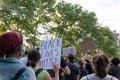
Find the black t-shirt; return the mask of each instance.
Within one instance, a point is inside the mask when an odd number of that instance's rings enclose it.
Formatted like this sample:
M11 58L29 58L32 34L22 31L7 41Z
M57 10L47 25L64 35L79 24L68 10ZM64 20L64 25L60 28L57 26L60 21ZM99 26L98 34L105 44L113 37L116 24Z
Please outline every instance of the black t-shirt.
M86 69L88 72L88 74L92 74L93 73L92 66L90 61L89 60L86 64Z
M63 57L61 57L61 65L60 63L61 68L65 68L67 65ZM54 73L53 69L48 69L50 70L46 70L48 71L52 78L55 77L55 73ZM59 72L60 80L61 80L61 74L62 70L60 68Z
M78 66L75 64L71 62L67 62L69 68L71 72L71 74L69 75L65 75L65 80L76 80L77 79L77 75L80 75L80 71Z
M62 56L61 59L61 67L64 68L67 66L66 62L63 58Z
M79 68L80 72L80 78L82 78L82 77L87 75L88 73L88 72L85 67L80 66Z
M108 69L108 74L113 76L119 79L120 80L120 66L111 66L109 70Z

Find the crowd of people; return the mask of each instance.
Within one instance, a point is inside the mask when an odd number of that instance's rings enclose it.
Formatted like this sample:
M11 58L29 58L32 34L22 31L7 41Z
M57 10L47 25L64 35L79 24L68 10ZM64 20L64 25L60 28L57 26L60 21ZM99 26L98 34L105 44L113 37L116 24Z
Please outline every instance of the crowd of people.
M120 62L119 58L115 57L114 57L110 59L103 53L96 53L93 57L89 55L85 55L80 59L79 59L76 64L75 59L75 55L71 54L70 54L65 61L64 56L61 56L61 61L60 68L59 68L57 63L53 63L53 69L46 70L39 67L40 63L41 56L38 48L34 49L28 51L27 49L25 52L25 56L21 58L21 54L23 49L23 38L21 34L17 32L6 32L0 35L0 80L120 80Z

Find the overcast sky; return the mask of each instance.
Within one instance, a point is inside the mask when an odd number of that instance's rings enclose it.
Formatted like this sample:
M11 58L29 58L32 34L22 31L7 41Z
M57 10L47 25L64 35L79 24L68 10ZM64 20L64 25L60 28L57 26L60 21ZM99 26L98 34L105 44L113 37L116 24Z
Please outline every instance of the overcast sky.
M84 9L85 9L91 12L92 11L96 13L98 20L98 22L104 26L109 26L110 30L116 30L117 33L120 33L120 0L66 0L64 1L69 2L73 4L80 4L83 8Z

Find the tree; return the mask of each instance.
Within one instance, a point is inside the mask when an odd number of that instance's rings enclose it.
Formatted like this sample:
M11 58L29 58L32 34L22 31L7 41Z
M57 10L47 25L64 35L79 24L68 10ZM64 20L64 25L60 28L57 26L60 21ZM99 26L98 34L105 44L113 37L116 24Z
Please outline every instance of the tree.
M80 51L79 42L93 38L91 39L95 40L97 47L97 49L104 51L106 54L114 56L114 54L115 56L118 50L116 49L118 48L115 42L116 39L112 32L113 31L111 31L106 27L102 27L102 25L98 25L100 24L97 22L96 14L93 12L88 12L87 10L83 10L81 6L77 5L73 5L69 3L67 3L63 1L64 2L59 2L56 6L55 8L56 12L53 16L55 18L51 19L52 21L51 20L52 25L48 25L50 26L45 29L48 29L48 32L52 33L50 34L55 34L56 37L62 37L63 39L63 47L73 46L75 45L77 49L78 53L82 53Z
M38 36L46 35L50 35L46 37L47 38L52 38L49 36L51 35L54 37L62 37L63 39L63 47L74 46L76 46L77 50L79 54L77 55L80 55L81 51L80 49L79 42L93 38L91 39L95 40L95 42L97 46L98 49L103 51L107 54L112 55L116 55L117 51L117 46L115 43L116 38L115 37L111 31L106 27L102 27L97 21L97 18L95 13L94 12L90 12L86 10L83 10L81 6L79 5L73 5L69 3L64 2L63 0L59 2L56 2L56 0L12 0L2 0L0 1L2 4L2 8L0 8L0 32L3 32L9 30L13 31L17 31L23 34L27 40L26 40L29 44L28 48L34 48L39 45L40 37ZM37 28L42 27L45 29L45 33L43 33ZM42 25L40 26L37 25ZM38 40L39 38L39 42Z
M35 43L39 43L35 41L38 40L36 36L37 35L41 35L41 33L37 31L38 25L39 23L44 24L44 23L49 21L50 20L48 14L49 16L49 12L53 10L50 8L54 6L53 5L55 2L55 0L31 0L33 1L29 0L1 0L0 3L1 3L0 14L1 18L0 16L0 30L4 32L5 31L9 31L7 30L13 31L17 31L25 35L28 38L26 38L28 43L33 45L29 46L30 47L35 48L35 46L39 46Z
M119 48L116 44L117 37L114 35L112 31L110 31L108 27L99 27L98 29L92 30L95 32L91 35L95 38L96 42L97 46L98 44L98 49L102 50L103 51L108 55L110 56L114 56L117 55L118 51L118 47Z

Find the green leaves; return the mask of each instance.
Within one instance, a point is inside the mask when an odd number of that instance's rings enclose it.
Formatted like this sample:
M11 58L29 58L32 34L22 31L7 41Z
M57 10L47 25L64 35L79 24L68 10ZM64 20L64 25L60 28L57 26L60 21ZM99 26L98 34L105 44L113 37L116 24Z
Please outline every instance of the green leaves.
M17 31L21 33L26 37L27 45L28 48L34 48L39 46L39 42L41 41L41 37L43 36L50 35L45 38L49 39L47 38L61 37L63 38L63 47L74 46L76 46L78 55L81 55L81 51L80 49L79 42L92 38L95 42L97 47L97 49L104 51L106 54L111 55L116 55L118 46L115 44L116 38L110 30L106 27L104 27L97 22L96 14L94 12L90 12L82 9L82 6L78 5L73 5L69 3L64 2L64 0L57 2L55 1L57 0L1 0L0 3L2 3L2 5L0 8L0 32L3 32L9 30L13 31ZM44 28L44 32L38 28L40 28L40 27Z
M114 36L112 32L106 27L102 27L102 26L98 24L96 16L97 15L93 12L89 12L86 10L82 10L82 7L78 5L73 5L69 3L65 3L64 1L57 4L55 8L57 13L56 15L59 14L59 16L55 16L54 20L52 21L58 26L54 26L48 29L50 30L47 30L51 33L55 34L57 38L58 37L62 37L63 39L63 47L74 46L75 44L77 48L77 52L78 52L80 56L80 49L78 49L79 43L80 42L88 39L91 38L96 42L97 49L104 51L106 54L114 56L117 52L117 45L115 44L115 40L116 41Z

